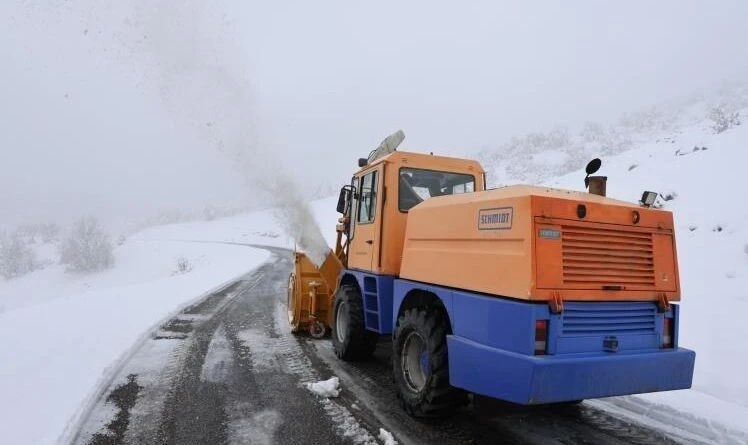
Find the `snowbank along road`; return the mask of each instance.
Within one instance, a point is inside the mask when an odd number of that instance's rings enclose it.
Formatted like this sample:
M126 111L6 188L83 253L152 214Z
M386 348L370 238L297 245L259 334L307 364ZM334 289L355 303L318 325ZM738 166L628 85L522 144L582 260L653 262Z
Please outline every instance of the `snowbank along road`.
M523 408L475 397L470 405L449 420L423 422L409 418L398 406L391 380L389 342L382 340L372 360L355 365L336 360L328 340L317 341L292 335L287 327L285 301L287 275L292 267L292 255L284 249L267 248L274 254L269 261L224 289L212 293L159 326L112 375L109 382L88 408L71 442L83 445L122 444L376 444L384 440L380 428L391 431L400 444L633 444L716 443L683 426L683 431L669 436L619 419L586 403L575 407ZM331 400L311 393L305 384L335 376L339 376L342 389L339 397Z

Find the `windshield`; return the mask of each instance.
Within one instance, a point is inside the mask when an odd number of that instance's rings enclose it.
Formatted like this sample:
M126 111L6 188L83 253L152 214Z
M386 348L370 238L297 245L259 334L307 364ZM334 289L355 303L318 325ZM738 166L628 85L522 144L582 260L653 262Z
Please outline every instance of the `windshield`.
M471 192L475 191L475 178L471 175L420 169L406 168L401 168L399 182L399 207L400 211L407 211L414 206L426 199L435 196L440 196Z

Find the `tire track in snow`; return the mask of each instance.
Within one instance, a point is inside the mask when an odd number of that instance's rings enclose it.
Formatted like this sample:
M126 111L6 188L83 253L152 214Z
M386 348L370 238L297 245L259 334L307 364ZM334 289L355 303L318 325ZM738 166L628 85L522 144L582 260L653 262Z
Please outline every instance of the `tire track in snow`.
M278 351L283 358L286 368L299 378L301 387L306 388L306 384L315 382L320 380L320 376L290 330L287 320L287 312L284 303L277 302L274 313L277 332L280 337L278 344ZM356 444L378 444L377 440L360 424L347 408L327 398L318 398L319 402L327 415L334 424L338 433L343 437L350 439Z
M237 278L220 286L161 321L155 327L144 334L118 361L102 378L96 390L57 442L61 444L87 444L96 432L101 431L107 422L112 420L116 412L107 400L107 396L115 391L118 386L126 383L127 376L132 374L137 376L138 382L142 387L130 416L130 425L140 425L137 429L128 428L122 440L125 443L148 443L144 439L154 437L158 426L153 423L153 415L162 410L169 391L169 386L179 373L185 358L185 343L189 337L193 326L209 319L214 310L220 309L218 300L229 300L242 280ZM171 331L172 328L185 332Z
M232 312L226 322L228 334L241 363L245 364L244 375L246 379L251 379L262 389L263 407L274 408L280 413L282 418L276 439L280 443L298 442L300 437L311 443L314 434L320 435L319 443L349 443L358 445L378 443L369 431L358 423L355 417L344 407L332 400L317 398L305 388L305 384L320 378L288 327L284 307L286 278L292 267L292 258L288 252L274 263L258 272L262 277L253 299L243 299ZM322 419L328 420L332 432L336 437L322 438L325 434L319 427ZM234 400L232 404L241 404L242 400ZM316 408L308 407L309 402Z

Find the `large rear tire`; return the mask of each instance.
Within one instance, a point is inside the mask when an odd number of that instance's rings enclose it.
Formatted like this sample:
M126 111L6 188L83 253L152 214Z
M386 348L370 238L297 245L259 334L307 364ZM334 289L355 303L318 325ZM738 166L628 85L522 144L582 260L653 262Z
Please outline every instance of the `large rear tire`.
M334 316L332 330L332 341L336 355L341 359L347 361L355 361L369 358L375 350L378 336L375 332L366 330L364 322L364 312L362 296L355 285L341 285L336 293L334 307Z
M466 392L450 386L446 335L448 331L448 322L442 311L436 308L412 308L405 311L398 319L393 342L393 374L398 393L398 397L404 409L413 417L439 417L448 415L467 402Z

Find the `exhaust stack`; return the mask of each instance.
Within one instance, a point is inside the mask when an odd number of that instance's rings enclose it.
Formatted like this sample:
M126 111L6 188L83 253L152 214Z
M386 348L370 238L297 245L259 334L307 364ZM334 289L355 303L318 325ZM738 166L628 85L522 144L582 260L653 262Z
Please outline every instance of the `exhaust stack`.
M587 178L589 183L589 194L595 194L601 196L606 196L606 190L607 176L591 176Z
M599 158L595 158L587 164L586 168L585 187L589 189L589 193L601 196L606 196L606 190L607 176L591 176L599 170L601 166L601 161Z

